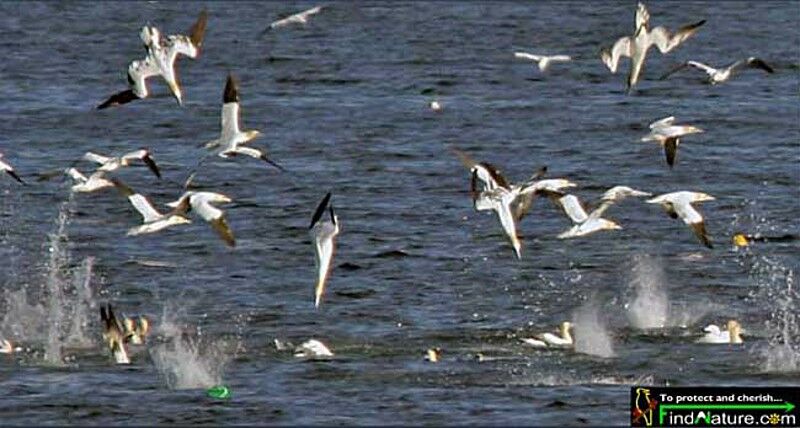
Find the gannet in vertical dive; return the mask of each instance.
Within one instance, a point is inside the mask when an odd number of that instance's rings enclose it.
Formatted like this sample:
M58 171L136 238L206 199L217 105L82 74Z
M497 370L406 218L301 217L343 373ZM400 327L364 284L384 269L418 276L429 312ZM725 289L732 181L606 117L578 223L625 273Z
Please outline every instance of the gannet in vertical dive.
M555 55L549 56L532 54L524 52L515 52L514 54L515 58L527 59L532 61L537 62L538 67L541 72L545 72L548 68L551 63L556 62L566 62L571 60L571 57L567 55Z
M0 153L0 169L6 173L20 183L25 184L25 183L19 176L11 165L2 160L4 154Z
M674 219L681 218L687 225L691 227L694 233L703 244L709 248L714 248L707 234L702 215L692 205L692 203L716 200L713 196L699 192L679 191L660 195L647 201L647 203L660 204L669 216Z
M332 195L329 191L317 207L312 219L309 229L312 237L315 251L315 260L318 273L318 278L315 290L315 307L319 307L325 289L326 281L330 272L332 259L335 251L335 239L340 231L338 218L335 213L333 205L330 201ZM326 210L328 215L326 219Z
M322 6L317 6L312 8L289 16L273 22L268 26L267 30L272 29L279 28L287 26L291 24L300 24L305 25L307 22L310 16L318 13L322 10Z
M127 316L123 318L124 335L124 339L126 343L128 342L135 345L139 345L144 344L145 339L150 329L149 321L145 316L127 317Z
M162 42L160 32L156 27L144 26L140 33L140 37L145 46L146 54L145 58L141 60L135 60L130 63L127 74L129 89L113 95L96 108L103 109L112 106L121 105L139 99L145 98L149 95L146 80L154 76L163 76L178 104L182 106L182 93L175 69L175 62L179 54L193 58L197 58L201 48L208 18L207 11L204 9L189 31L189 36L179 35L169 35Z
M559 331L560 335L556 335L548 332L540 335L535 336L535 338L525 338L521 339L523 343L536 347L563 346L569 346L573 345L573 339L570 333L570 329L572 328L572 323L565 321L559 325Z
M114 171L121 167L126 167L130 165L131 161L138 160L143 161L156 177L161 178L160 172L148 149L140 149L115 157L111 157L98 154L91 152L86 152L83 159L100 164L96 171L103 171L105 172Z
M112 178L111 180L120 192L125 195L133 206L143 216L143 224L128 230L127 235L132 236L149 233L154 233L169 227L177 225L191 223L191 220L186 217L187 212L190 206L189 198L185 198L181 200L179 205L175 206L173 210L167 213L163 214L157 211L146 197L134 191L128 186L117 179Z
M678 145L680 144L680 138L686 135L705 132L697 127L689 125L674 125L675 116L671 116L654 122L649 125L651 132L640 140L644 142L649 141L656 141L663 146L667 163L671 169L675 163Z
M749 57L749 58L732 63L725 67L717 69L702 63L695 61L688 61L680 64L662 76L661 79L663 80L675 73L687 67L692 67L696 69L704 71L708 76L707 82L714 85L724 82L733 76L734 72L743 67L761 69L768 73L774 73L774 69L759 58Z
M101 306L100 311L101 319L104 324L104 331L103 336L117 364L131 364L125 346L125 340L124 327L116 317L110 304L105 306Z
M261 135L261 131L255 130L241 131L239 127L240 103L238 84L232 74L228 74L223 97L223 104L221 116L221 134L219 138L206 143L205 147L210 149L220 147L216 150L219 157L226 158L237 155L245 155L262 160L284 172L282 167L268 158L266 153L256 149L243 146Z
M695 342L697 343L716 344L739 344L743 343L741 335L742 330L740 324L735 320L729 320L726 325L726 331L721 331L717 325L712 324L704 328L706 334Z
M604 192L599 204L591 213L587 213L577 196L559 191L544 191L556 205L560 207L573 223L573 227L557 236L560 239L573 238L588 235L603 230L612 230L623 229L618 224L610 220L602 218L603 213L614 204L630 196L637 197L651 196L650 193L639 191L626 186L616 186Z
M165 205L175 209L185 205L188 198L188 207L187 211L194 211L204 220L209 223L219 236L228 246L235 247L235 238L225 218L223 211L213 206L212 203L229 203L233 201L230 198L223 194L211 192L186 191L178 200Z
M666 28L660 26L649 30L649 14L644 4L638 3L635 19L635 31L633 35L619 38L611 48L602 48L601 53L601 59L612 73L616 73L619 60L622 56L631 58L631 65L626 87L630 91L637 83L649 48L655 44L662 54L666 54L678 46L696 32L698 28L704 24L705 20L682 27L672 36Z

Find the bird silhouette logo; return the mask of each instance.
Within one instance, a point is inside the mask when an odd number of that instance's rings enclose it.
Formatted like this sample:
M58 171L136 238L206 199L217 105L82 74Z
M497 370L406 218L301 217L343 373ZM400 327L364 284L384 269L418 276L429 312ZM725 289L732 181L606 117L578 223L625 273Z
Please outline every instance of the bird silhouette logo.
M636 397L634 403L634 408L632 411L632 420L631 424L637 426L644 426L651 427L653 422L653 412L657 405L657 401L650 398L650 389L640 387L636 389ZM639 421L644 420L644 425Z

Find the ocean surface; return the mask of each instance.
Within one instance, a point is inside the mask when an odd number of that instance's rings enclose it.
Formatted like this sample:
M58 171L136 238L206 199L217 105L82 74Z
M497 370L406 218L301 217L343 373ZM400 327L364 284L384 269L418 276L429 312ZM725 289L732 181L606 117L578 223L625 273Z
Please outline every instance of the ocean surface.
M629 424L629 385L797 385L800 381L800 298L794 276L800 266L799 241L761 242L737 250L730 239L737 232L775 236L800 233L800 3L775 1L648 2L652 23L672 29L707 18L697 34L666 56L652 48L636 92L625 94L626 60L614 75L599 61L599 49L632 32L634 2L331 2L305 26L263 32L271 21L316 4L225 2L0 2L0 150L28 184L23 186L4 174L0 179L0 335L24 350L0 357L1 424L441 424L544 425ZM287 169L285 174L251 158L210 158L193 180L198 189L222 192L235 201L223 207L238 243L229 250L202 219L151 236L125 236L141 217L114 189L74 196L58 171L73 165L88 174L93 166L80 158L88 150L114 155L148 146L164 175L160 181L139 165L115 175L160 206L177 198L192 167L204 155L203 143L219 136L222 93L228 71L240 79L242 127L264 132L254 143ZM717 198L700 206L715 248L703 248L687 226L640 199L630 198L606 212L624 228L572 240L556 239L570 221L545 198L520 223L522 260L516 260L495 215L474 212L469 195L469 173L449 149L453 147L496 165L515 183L545 164L550 178L565 177L579 183L574 193L590 204L612 185L626 185L657 194L680 190L703 191ZM127 64L143 55L138 29L149 22L168 34L185 33L205 5L210 15L201 57L178 60L185 105L179 108L161 80L150 82L153 98L98 112L93 107L124 87ZM307 228L317 203L329 190L342 227L327 292L319 309L313 308L314 254ZM115 365L103 341L98 307L106 302L125 315L146 315L154 326L145 346L131 346L131 366ZM675 168L670 171L658 144L640 142L650 122L671 115L706 132L684 138ZM773 65L775 74L748 69L720 86L706 85L703 73L690 69L658 81L675 64L691 59L721 66L751 55ZM551 330L566 319L575 322L576 349L533 349L519 339ZM704 325L738 319L746 330L742 346L694 344ZM324 341L336 354L331 360L304 360L274 346L275 339L297 345L312 337ZM530 62L513 58L516 50L573 56L542 73ZM227 401L208 398L205 388L224 383L233 393ZM440 363L424 361L427 348L442 348ZM444 106L438 114L427 107L434 98Z

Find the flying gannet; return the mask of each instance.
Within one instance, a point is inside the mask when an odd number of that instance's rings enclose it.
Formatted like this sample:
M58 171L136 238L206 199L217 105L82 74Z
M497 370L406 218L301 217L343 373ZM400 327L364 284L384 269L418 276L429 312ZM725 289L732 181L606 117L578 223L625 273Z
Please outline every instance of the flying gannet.
M768 73L774 73L774 69L759 58L750 57L746 59L736 61L725 67L717 69L697 61L688 61L680 64L662 76L661 79L663 80L675 73L689 67L704 71L708 76L707 82L714 85L724 82L733 76L734 72L743 67L761 69Z
M326 282L332 266L331 263L335 250L335 239L340 231L339 222L334 210L333 205L330 201L332 195L330 191L321 201L317 207L314 214L309 228L313 241L315 252L315 258L318 274L318 278L315 290L315 307L319 307L325 288ZM326 210L328 215L327 222L325 218Z
M141 30L140 37L145 46L146 56L141 60L135 60L130 63L127 74L129 89L115 94L99 105L96 109L102 109L113 106L125 104L138 99L144 99L149 95L146 80L154 76L163 76L178 104L182 106L182 93L175 70L175 62L179 54L193 58L197 58L201 48L208 18L207 11L204 9L189 31L189 36L179 35L169 35L162 42L159 30L155 27L145 26Z
M214 203L229 203L233 201L224 194L209 192L187 191L177 200L166 205L176 210L185 205L188 198L188 211L196 212L204 220L209 223L223 241L230 247L235 247L235 238L227 222L223 211L212 205Z
M630 71L627 82L628 92L637 84L647 52L652 45L656 45L662 54L666 54L678 46L696 32L698 28L704 24L705 20L682 27L673 35L665 28L661 26L649 30L649 14L644 4L638 3L635 19L635 31L633 35L619 38L611 48L602 48L601 53L601 59L612 73L616 73L620 57L631 57Z
M4 154L0 153L0 169L20 183L25 184L25 183L19 176L11 165L2 160Z
M185 198L170 212L163 214L157 211L146 197L136 192L128 186L117 179L113 178L111 180L119 191L126 196L135 209L143 216L143 224L139 226L131 228L127 233L128 236L133 236L150 233L154 233L172 226L191 223L191 221L186 215L190 205L189 199Z
M726 325L726 330L722 332L717 325L712 324L704 328L706 334L695 342L697 343L714 344L739 344L743 343L741 335L742 331L741 326L736 320L729 320Z
M515 52L514 54L515 58L527 59L532 61L537 62L539 70L542 72L546 71L551 63L556 62L566 62L571 60L571 57L567 55L555 55L549 56L532 54L524 52Z
M533 338L524 338L520 340L524 343L534 347L560 347L573 345L573 339L570 333L570 329L572 328L572 323L565 321L559 325L559 331L560 335L556 335L548 332L538 335Z
M65 172L75 183L71 188L72 191L81 193L92 192L105 188L114 187L114 183L110 180L106 178L106 171L97 171L91 174L88 178L75 168L68 168Z
M575 195L564 193L560 191L544 191L556 205L560 207L573 223L573 227L557 236L560 239L573 238L588 235L603 230L617 230L623 228L611 220L601 218L605 211L616 203L628 197L638 197L653 196L649 193L637 190L624 186L615 186L604 193L600 200L599 204L591 213L587 213L580 201Z
M216 148L218 156L225 158L237 155L245 155L262 160L284 172L283 167L269 159L266 153L256 149L243 146L261 135L261 131L255 130L241 131L239 127L240 103L238 84L232 74L229 74L227 79L223 96L223 104L221 116L221 134L219 138L206 143L205 147L209 149Z
M101 306L100 311L101 319L104 325L104 331L103 336L117 364L131 364L125 347L124 338L124 328L116 317L110 304L105 306Z
M674 125L675 116L671 116L654 122L650 124L650 133L640 139L644 142L649 141L656 141L663 146L667 163L671 169L675 165L677 150L681 137L692 134L705 132L697 127L689 125Z
M317 6L312 8L289 16L275 21L271 23L268 27L268 29L272 29L284 27L293 24L300 24L305 25L307 22L310 16L318 13L322 10L322 6Z
M660 195L647 201L647 203L660 204L668 215L674 219L681 218L687 225L691 227L694 233L703 244L709 248L714 248L707 234L703 217L691 204L694 203L716 200L713 196L699 192L679 191Z
M91 152L86 152L83 159L100 164L96 171L102 171L107 172L114 171L121 167L128 167L133 160L140 160L146 164L156 177L161 178L160 172L148 149L141 149L115 157L110 157Z

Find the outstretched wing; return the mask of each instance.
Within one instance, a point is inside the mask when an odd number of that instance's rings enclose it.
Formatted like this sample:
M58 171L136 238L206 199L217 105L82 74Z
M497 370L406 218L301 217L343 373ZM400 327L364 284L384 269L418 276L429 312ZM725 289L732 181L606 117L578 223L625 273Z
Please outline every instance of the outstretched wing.
M649 41L657 46L659 50L662 54L666 54L678 46L684 41L690 37L707 21L703 20L699 21L699 22L682 27L673 36L665 27L661 26L652 29L648 34Z
M543 58L541 56L528 53L524 52L515 52L514 55L517 58L526 59L538 62Z
M616 73L620 57L631 57L633 54L631 39L630 37L622 37L616 41L614 45L610 48L605 48L601 50L601 58L603 62L612 73Z

